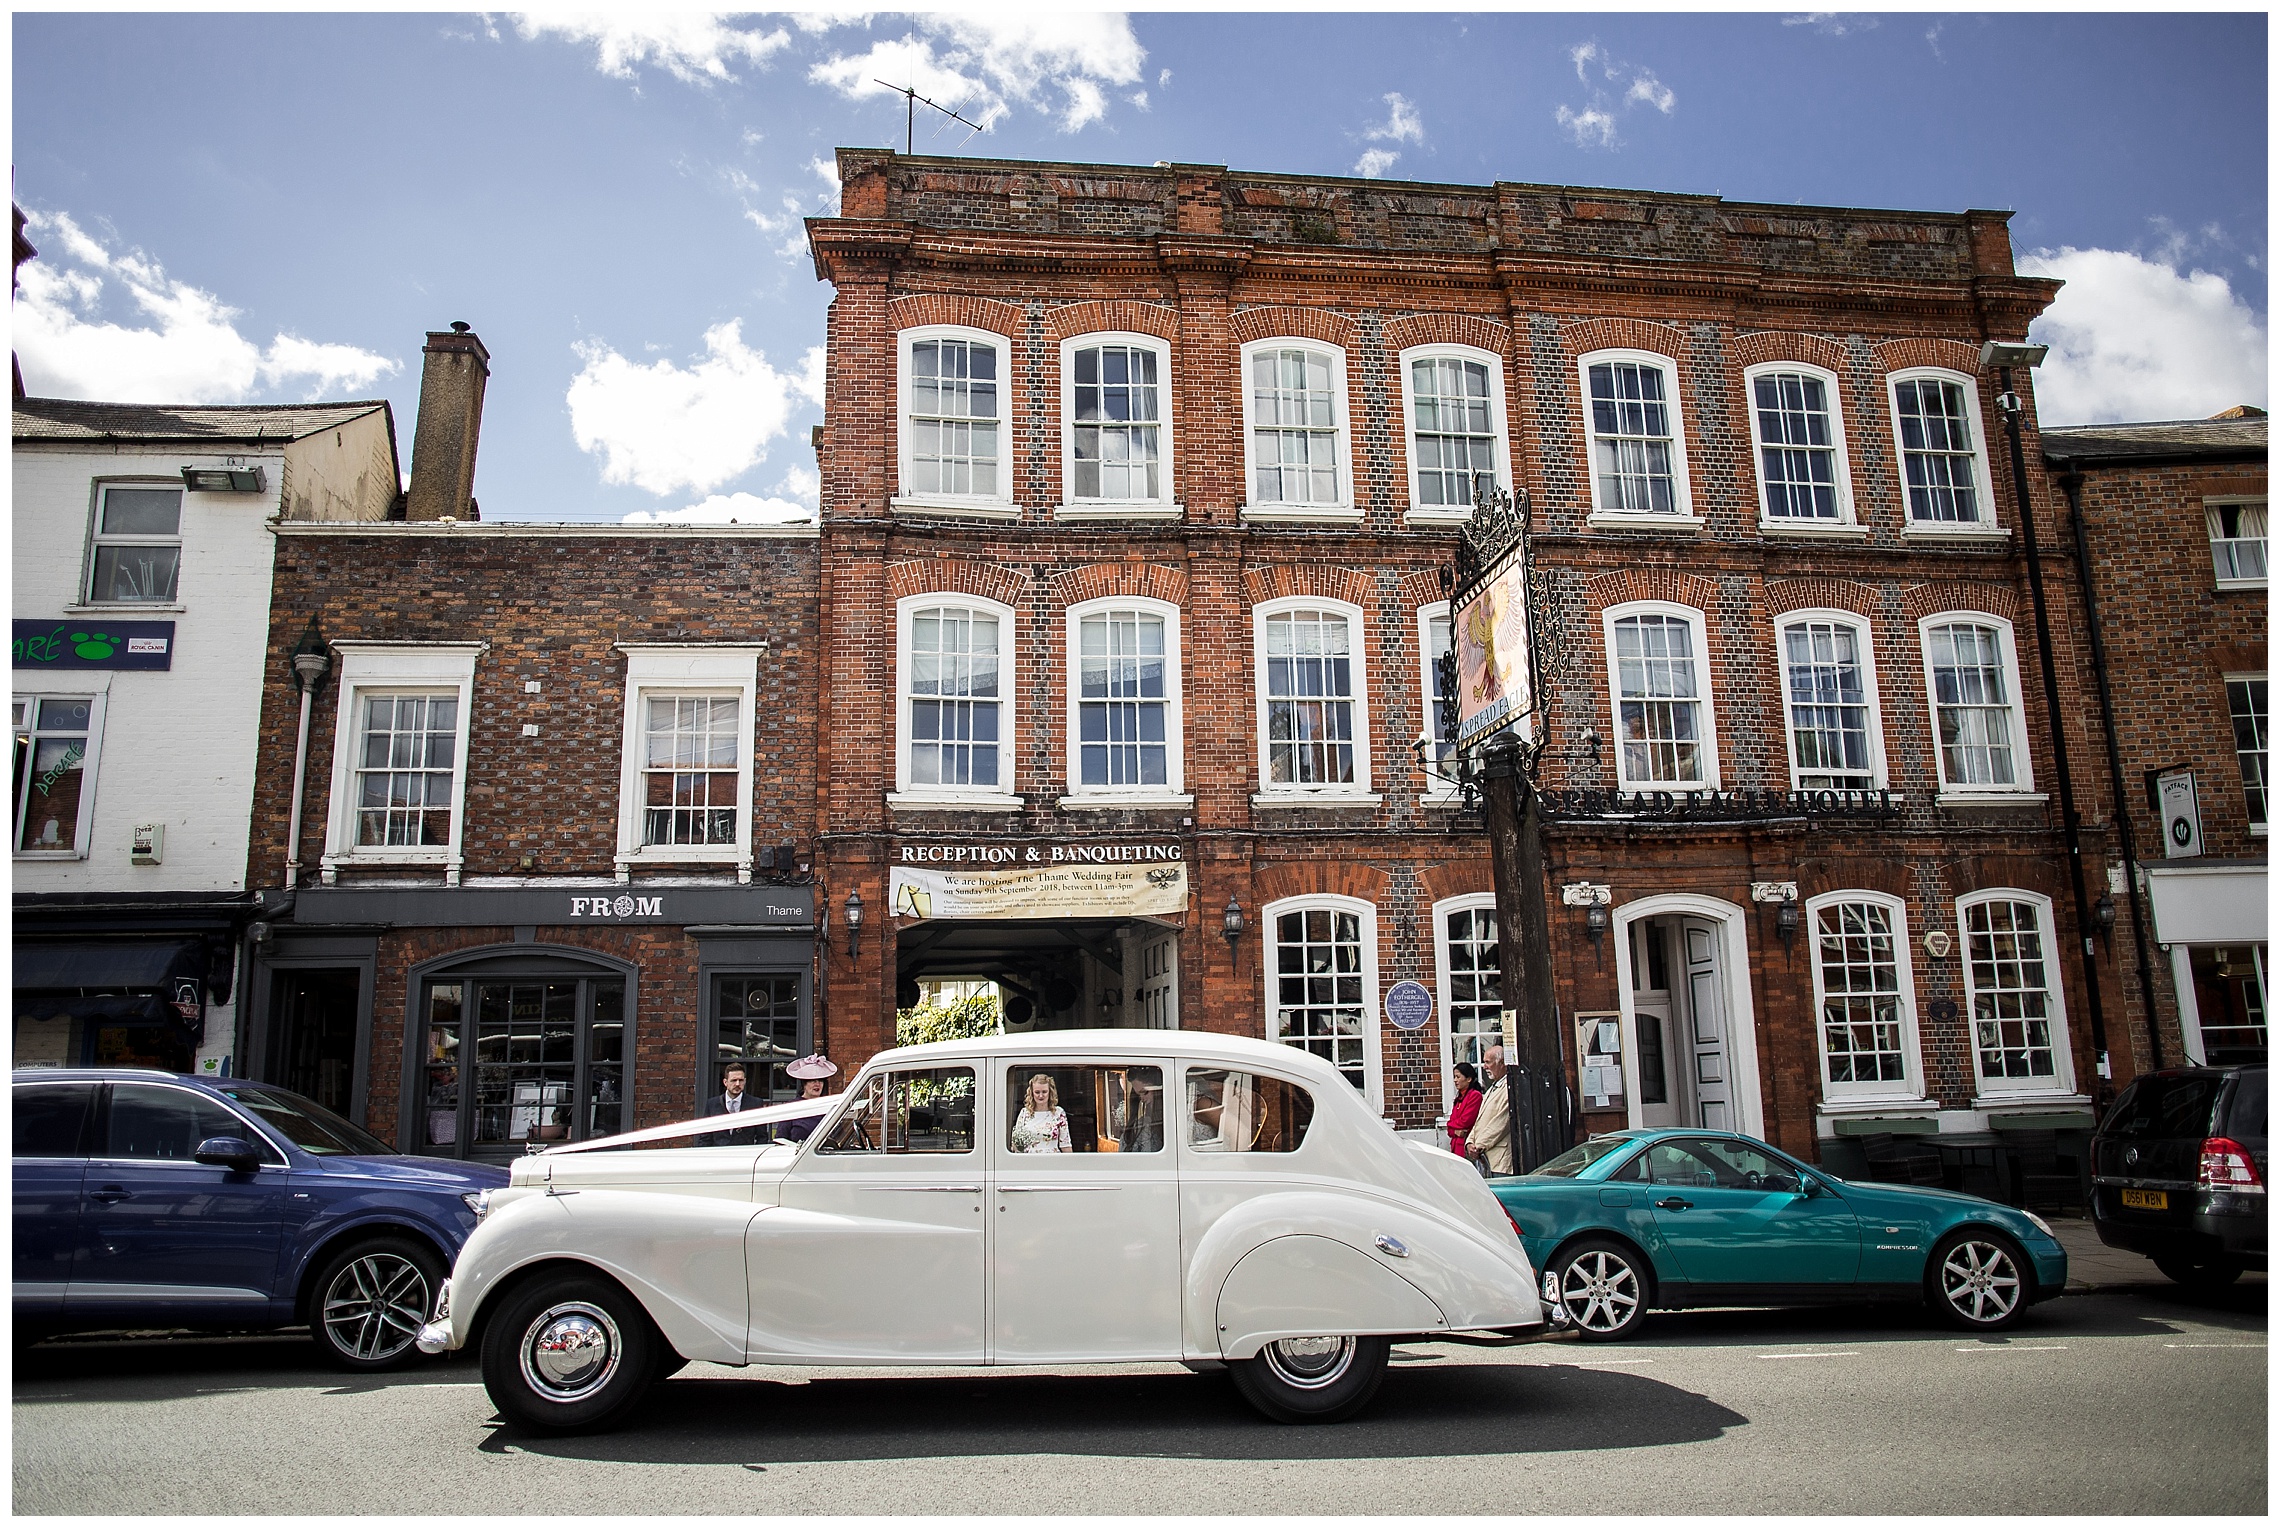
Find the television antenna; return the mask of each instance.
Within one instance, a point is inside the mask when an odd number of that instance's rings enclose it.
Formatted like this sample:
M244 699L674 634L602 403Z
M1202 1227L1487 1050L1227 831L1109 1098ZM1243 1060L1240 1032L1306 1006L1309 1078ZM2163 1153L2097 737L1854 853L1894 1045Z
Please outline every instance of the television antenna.
M875 77L874 82L894 93L903 94L906 98L906 156L913 152L913 142L916 104L925 104L951 120L963 123L972 129L967 140L962 140L961 146L975 134L987 130L984 126L962 116L959 112L918 94L912 86L897 87Z

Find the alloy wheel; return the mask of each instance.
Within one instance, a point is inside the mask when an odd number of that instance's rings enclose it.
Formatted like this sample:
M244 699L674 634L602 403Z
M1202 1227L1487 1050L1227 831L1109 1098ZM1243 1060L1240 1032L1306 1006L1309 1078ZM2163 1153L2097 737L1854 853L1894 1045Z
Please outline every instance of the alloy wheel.
M1641 1301L1637 1274L1627 1260L1615 1253L1595 1248L1578 1254L1561 1272L1559 1286L1561 1301L1578 1327L1591 1332L1612 1332L1621 1329L1634 1315Z
M322 1318L329 1340L343 1353L364 1363L377 1363L399 1355L413 1342L428 1316L431 1293L426 1276L416 1264L393 1252L375 1251L351 1261L335 1275L322 1301Z
M2023 1285L2015 1261L2006 1249L1990 1241L1971 1239L1957 1242L1949 1250L1940 1269L1941 1292L1951 1308L1974 1323L1991 1324L2004 1320L2019 1306Z

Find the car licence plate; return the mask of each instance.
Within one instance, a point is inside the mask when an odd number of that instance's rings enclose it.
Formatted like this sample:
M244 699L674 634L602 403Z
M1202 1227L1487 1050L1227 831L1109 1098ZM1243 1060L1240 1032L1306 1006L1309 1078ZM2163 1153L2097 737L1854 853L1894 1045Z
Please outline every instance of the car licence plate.
M2122 1189L2121 1202L2125 1208L2145 1210L2165 1210L2167 1206L2167 1195L2165 1191L2157 1191L2137 1189Z

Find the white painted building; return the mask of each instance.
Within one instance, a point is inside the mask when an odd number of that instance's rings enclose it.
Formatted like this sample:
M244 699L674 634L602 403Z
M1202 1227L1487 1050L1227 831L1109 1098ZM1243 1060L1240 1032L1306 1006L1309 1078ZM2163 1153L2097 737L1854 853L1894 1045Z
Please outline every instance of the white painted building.
M246 882L263 666L286 659L266 651L275 520L377 521L401 512L393 415L384 401L269 407L172 407L16 397L12 414L13 572L11 713L16 735L11 828L15 942L15 1064L147 1064L179 1069L219 1063L234 1032L241 942L259 907Z

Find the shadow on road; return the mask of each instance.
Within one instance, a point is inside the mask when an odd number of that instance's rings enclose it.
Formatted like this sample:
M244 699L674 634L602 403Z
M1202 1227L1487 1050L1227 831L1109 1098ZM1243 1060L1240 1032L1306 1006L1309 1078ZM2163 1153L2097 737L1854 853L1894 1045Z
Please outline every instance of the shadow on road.
M804 1383L686 1378L660 1384L621 1430L592 1437L531 1437L501 1424L480 1448L581 1460L673 1464L861 1462L889 1458L1070 1454L1087 1456L1245 1461L1432 1457L1637 1447L1714 1439L1748 1419L1701 1396L1638 1376L1569 1366L1479 1366L1390 1373L1371 1408L1355 1421L1328 1427L1282 1427L1259 1418L1220 1374L829 1379Z
M374 1374L354 1374L328 1364L305 1336L194 1336L53 1340L14 1352L13 1404L30 1405L87 1399L75 1387L83 1383L132 1380L111 1398L136 1401L169 1400L220 1390L319 1387L327 1394L353 1394L442 1382L480 1382L478 1368L472 1361L421 1360L404 1369Z
M1840 1306L1779 1309L1713 1309L1654 1312L1644 1325L1640 1341L1659 1346L1705 1347L1834 1342L1856 1343L1909 1342L1950 1336L1975 1341L1971 1334L1942 1325L1922 1305L1896 1304L1880 1306ZM2266 1287L2259 1281L2217 1291L2190 1291L2171 1286L2143 1286L2121 1291L2068 1295L2030 1307L2021 1322L1997 1340L2036 1340L2058 1335L2121 1337L2179 1333L2178 1321L2233 1330L2262 1332L2266 1328Z

